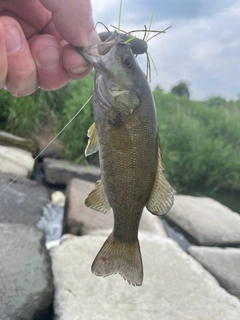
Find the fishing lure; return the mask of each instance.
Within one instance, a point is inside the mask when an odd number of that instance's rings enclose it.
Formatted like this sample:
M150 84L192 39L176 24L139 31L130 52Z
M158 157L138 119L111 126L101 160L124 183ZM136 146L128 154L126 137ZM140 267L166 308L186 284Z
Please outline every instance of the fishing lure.
M146 54L147 61L146 76L150 83L151 81L151 67L150 58L152 62L156 73L157 75L157 71L151 56L148 51L148 41L149 41L156 36L162 33L166 33L166 32L171 26L161 31L159 30L148 30L146 26L144 26L144 29L140 30L133 30L129 32L127 32L112 25L110 25L114 28L118 30L118 35L121 40L126 43L130 43L133 54L137 57L137 56L142 54ZM99 22L97 22L101 24L105 27L107 31L101 32L100 31L99 36L103 42L110 38L113 34L116 31L110 31L103 23ZM133 35L136 32L144 32L143 40ZM148 38L149 33L155 33L152 37Z

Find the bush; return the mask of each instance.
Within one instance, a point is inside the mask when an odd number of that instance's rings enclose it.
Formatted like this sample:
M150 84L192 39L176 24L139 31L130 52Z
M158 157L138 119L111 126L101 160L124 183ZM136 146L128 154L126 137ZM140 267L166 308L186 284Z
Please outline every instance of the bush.
M180 97L170 94L164 94L160 92L154 92L156 104L160 135L161 142L167 173L171 182L178 190L196 188L207 188L218 189L223 187L235 190L240 190L240 116L240 108L239 101L227 103L225 100L223 105L216 104L209 107L209 101L203 102L192 101L185 97Z
M16 99L4 90L0 90L0 126L1 130L5 130L22 137L34 137L36 133L41 132L42 127L51 127L53 132L57 134L71 119L84 104L92 94L93 82L93 73L84 79L79 81L73 81L63 88L56 91L49 92L38 90L30 96ZM63 157L80 162L84 160L84 151L87 140L87 130L93 121L92 106L91 101L59 136L64 145Z
M198 189L212 189L227 188L233 190L240 190L240 100L228 102L222 98L218 97L211 98L204 102L192 101L187 96L178 96L170 93L166 94L157 87L154 94L156 104L161 143L167 174L172 185L179 191L193 188ZM0 128L27 138L42 130L40 129L44 126L52 127L55 135L66 125L83 105L91 95L93 84L93 73L90 76L80 81L73 81L67 86L54 92L45 92L40 90L28 97L16 99L2 89L0 93ZM90 102L59 136L64 146L64 157L77 162L86 162L84 152L87 142L87 130L93 122L92 103Z
M86 106L80 113L68 126L62 133L60 137L65 147L64 152L64 156L71 160L73 160L78 163L86 162L84 151L86 147L88 138L87 137L87 131L90 126L94 121L92 109L92 100ZM76 81L72 82L68 92L68 99L64 98L64 102L62 107L58 114L59 117L58 122L56 133L60 131L73 117L89 98L92 94L93 84L93 78L92 76L80 82Z

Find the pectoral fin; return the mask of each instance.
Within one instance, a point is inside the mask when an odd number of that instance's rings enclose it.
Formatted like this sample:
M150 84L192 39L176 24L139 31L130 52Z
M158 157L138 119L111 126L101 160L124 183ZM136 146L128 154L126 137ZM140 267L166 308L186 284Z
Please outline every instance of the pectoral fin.
M173 190L168 182L165 177L163 171L164 171L164 167L161 154L160 148L159 146L158 157L158 167L157 169L156 176L153 188L148 202L146 206L147 209L153 214L157 215L161 215L166 213L170 210L172 206L174 201Z
M101 180L98 180L96 184L94 190L90 193L85 201L85 205L88 207L89 207L94 210L98 211L105 214L106 213L111 209L111 208L108 202Z
M98 138L97 131L95 123L93 123L88 130L87 136L89 137L87 146L85 150L85 156L88 156L98 151Z

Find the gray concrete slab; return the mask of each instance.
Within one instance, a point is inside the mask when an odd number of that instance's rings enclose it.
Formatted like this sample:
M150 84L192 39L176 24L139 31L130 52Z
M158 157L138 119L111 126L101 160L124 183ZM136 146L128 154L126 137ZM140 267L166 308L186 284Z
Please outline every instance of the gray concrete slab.
M154 320L158 319L169 320L239 320L240 314L240 304L239 300L222 289L217 282L202 266L186 253L171 239L155 237L150 237L141 232L140 241L144 267L144 281L141 287L132 287L117 274L106 278L97 277L91 274L90 267L92 262L105 239L103 236L93 236L71 237L50 251L52 259L55 289L55 296L54 307L56 320L120 320L124 319L129 320Z

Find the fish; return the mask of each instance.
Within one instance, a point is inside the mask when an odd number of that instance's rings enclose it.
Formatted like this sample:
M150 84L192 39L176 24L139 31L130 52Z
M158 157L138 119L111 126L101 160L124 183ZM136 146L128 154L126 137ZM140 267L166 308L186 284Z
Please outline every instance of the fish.
M93 111L95 123L88 130L88 142L85 152L86 156L98 151L101 173L101 180L97 181L94 190L90 193L85 201L86 206L103 213L107 213L112 207L114 218L113 230L103 245L93 262L91 269L93 274L104 277L118 273L130 284L137 286L143 285L143 266L138 237L139 223L145 206L152 214L159 215L167 213L173 205L173 190L164 175L164 167L160 144L154 99L146 77L137 62L131 48L131 44L123 42L116 31L102 43L82 48L79 51L83 56L95 69L95 76L93 94Z

